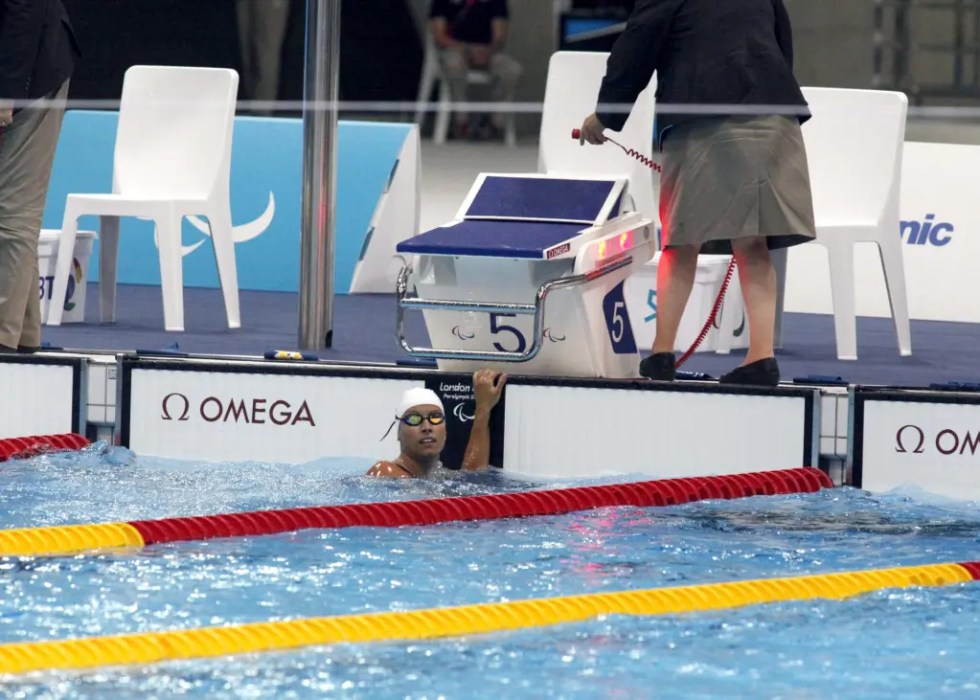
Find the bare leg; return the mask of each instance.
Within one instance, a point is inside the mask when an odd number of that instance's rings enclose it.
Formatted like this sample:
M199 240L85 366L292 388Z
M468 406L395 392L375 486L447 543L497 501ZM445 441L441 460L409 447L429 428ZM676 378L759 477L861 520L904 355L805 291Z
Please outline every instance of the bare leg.
M665 248L661 253L658 265L657 284L657 307L656 334L652 349L652 353L673 352L680 322L692 289L696 273L699 247L693 244Z
M760 236L731 241L739 273L740 283L749 321L750 345L742 366L774 356L774 335L776 312L777 288L777 279L765 238Z

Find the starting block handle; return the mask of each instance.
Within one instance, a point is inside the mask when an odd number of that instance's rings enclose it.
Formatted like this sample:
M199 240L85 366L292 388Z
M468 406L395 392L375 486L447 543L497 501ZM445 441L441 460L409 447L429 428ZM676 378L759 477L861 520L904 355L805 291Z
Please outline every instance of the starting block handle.
M545 308L547 296L554 291L587 283L628 266L633 262L632 256L623 256L590 272L548 281L541 285L536 292L534 304L520 304L423 299L418 297L407 297L412 266L408 263L401 268L396 284L397 306L397 337L399 344L408 355L419 358L465 360L491 360L509 362L525 362L534 358L540 351L544 334ZM412 346L406 339L404 329L404 309L467 311L534 315L533 341L524 352L485 350L465 350L429 348Z

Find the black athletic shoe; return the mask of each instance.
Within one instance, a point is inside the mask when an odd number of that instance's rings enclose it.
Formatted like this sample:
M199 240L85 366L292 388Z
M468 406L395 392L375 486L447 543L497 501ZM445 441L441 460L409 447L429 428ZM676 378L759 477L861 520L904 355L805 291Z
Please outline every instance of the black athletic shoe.
M40 346L30 346L18 345L15 352L22 354L34 354L40 350Z
M0 345L0 353L7 354L11 354L16 353L16 349L8 346L2 345Z
M773 357L763 359L737 368L728 373L721 376L719 382L725 384L733 384L767 386L773 387L779 385L780 375L777 360Z
M671 352L662 352L653 354L642 360L639 367L639 372L641 376L654 380L663 381L673 381L675 378L675 355Z

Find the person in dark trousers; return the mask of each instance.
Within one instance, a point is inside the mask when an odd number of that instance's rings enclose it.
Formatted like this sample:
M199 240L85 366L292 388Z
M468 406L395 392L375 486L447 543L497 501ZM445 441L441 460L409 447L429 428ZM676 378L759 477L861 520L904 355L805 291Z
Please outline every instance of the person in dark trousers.
M698 254L734 254L749 321L750 345L742 365L721 377L721 382L775 386L780 378L774 351L777 281L769 250L805 243L816 236L806 153L800 126L811 116L794 73L791 21L781 0L638 0L623 32L613 47L599 94L597 111L584 120L580 141L601 145L605 128L621 130L638 95L657 72L655 147L661 154L660 212L663 248L658 268L658 315L652 354L641 362L640 375L657 380L675 379L674 349L678 327L695 279Z
M513 58L502 51L506 43L509 26L509 9L507 0L432 0L429 13L432 36L440 55L440 60L453 101L466 102L468 97L467 75L470 69L488 70L493 80L493 92L491 99L497 103L512 102L523 71L522 66ZM464 138L473 135L496 140L504 134L506 116L499 112L494 113L477 134L472 132L469 117L464 111L455 115L453 138Z
M275 115L274 102L278 100L283 47L287 32L290 10L290 0L236 0L236 11L242 68L242 82L247 98L258 103L252 110L254 114L268 116Z
M41 322L38 247L42 217L69 84L80 50L61 0L0 0L0 352L35 352L41 344Z

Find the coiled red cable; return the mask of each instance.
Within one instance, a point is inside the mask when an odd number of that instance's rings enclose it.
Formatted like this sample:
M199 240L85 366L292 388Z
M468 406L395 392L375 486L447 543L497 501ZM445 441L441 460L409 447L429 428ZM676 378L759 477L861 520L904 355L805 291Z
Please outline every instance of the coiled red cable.
M675 367L679 368L691 357L707 336L720 310L728 287L736 267L735 258L732 257L722 283L717 297L706 322L702 328L699 334L688 350L681 355L675 362Z

